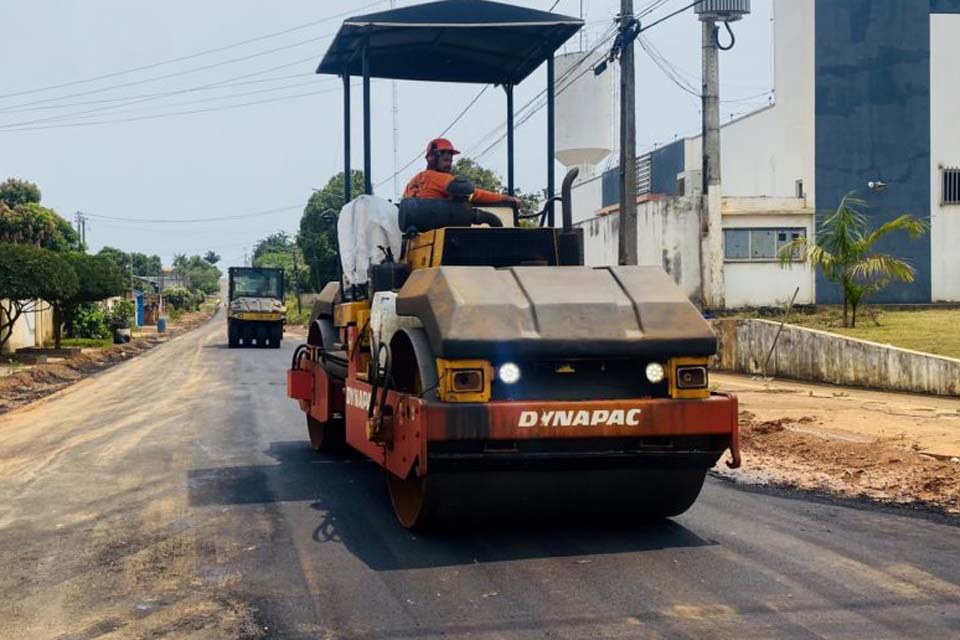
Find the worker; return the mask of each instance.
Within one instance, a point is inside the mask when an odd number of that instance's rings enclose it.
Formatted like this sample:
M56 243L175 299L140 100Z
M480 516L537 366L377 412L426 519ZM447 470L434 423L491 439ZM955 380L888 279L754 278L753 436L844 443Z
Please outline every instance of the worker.
M403 194L403 198L440 199L450 198L446 188L455 177L451 172L453 163L453 156L460 153L449 140L442 138L431 140L426 149L427 168L414 176L408 184ZM512 196L476 188L471 197L471 202L478 204L485 204L508 203L514 206L519 206L520 200Z

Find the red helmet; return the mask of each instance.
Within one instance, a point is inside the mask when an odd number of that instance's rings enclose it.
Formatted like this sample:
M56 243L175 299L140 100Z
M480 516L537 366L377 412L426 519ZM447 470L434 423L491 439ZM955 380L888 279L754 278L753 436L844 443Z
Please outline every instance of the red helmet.
M435 152L442 151L449 151L456 155L461 153L457 151L449 140L442 138L437 138L429 142L426 151L426 157L429 161Z

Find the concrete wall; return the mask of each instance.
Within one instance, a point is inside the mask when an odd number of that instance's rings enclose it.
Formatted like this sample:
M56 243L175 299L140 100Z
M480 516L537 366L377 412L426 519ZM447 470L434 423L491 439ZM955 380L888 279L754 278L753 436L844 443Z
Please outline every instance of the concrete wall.
M593 217L603 205L603 177L599 170L595 169L589 173L583 170L572 188L573 210L573 218L576 223ZM557 210L559 211L559 204Z
M786 324L765 374L771 376L877 389L956 396L960 395L960 360L911 351ZM779 323L762 320L723 319L712 321L719 343L715 364L717 368L745 373L759 374L779 328Z
M795 290L799 288L796 304L812 304L814 300L814 272L808 261L798 262L783 267L778 260L740 262L725 259L723 268L726 306L730 308L753 306L787 306ZM813 236L813 211L805 208L805 200L792 198L724 198L723 209L723 229L776 228L803 228L809 238Z
M660 265L667 271L688 297L698 297L700 285L698 239L699 221L696 198L681 197L652 200L638 204L638 262L642 265ZM616 265L618 261L619 233L619 213L612 213L576 223L584 229L585 263L592 266Z
M53 313L45 303L39 302L39 307L43 310L24 312L14 325L12 335L3 348L2 353L14 353L18 348L41 346L48 340L52 339L53 333Z
M960 167L960 80L958 61L960 57L960 14L931 14L930 19L930 56L931 118L930 189L931 291L932 301L960 301L960 254L955 247L960 236L960 205L942 206L941 167Z

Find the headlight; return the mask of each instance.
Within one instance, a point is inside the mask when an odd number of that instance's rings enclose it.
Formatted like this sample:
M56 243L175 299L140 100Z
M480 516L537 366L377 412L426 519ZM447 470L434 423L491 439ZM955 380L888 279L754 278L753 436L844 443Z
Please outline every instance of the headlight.
M661 364L653 362L647 365L645 372L647 378L652 384L657 384L663 381L665 376L664 368Z
M513 384L519 381L521 375L519 367L516 364L508 362L500 366L498 370L498 376L500 380L506 384Z

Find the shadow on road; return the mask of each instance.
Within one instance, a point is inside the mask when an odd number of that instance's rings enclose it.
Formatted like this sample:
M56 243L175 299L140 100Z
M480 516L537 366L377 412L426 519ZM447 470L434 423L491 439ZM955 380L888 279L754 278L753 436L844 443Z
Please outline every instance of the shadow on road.
M675 521L665 520L647 524L623 522L616 517L604 522L580 520L574 511L550 519L535 510L519 518L474 521L428 535L406 531L395 521L382 469L359 455L325 456L312 451L306 441L274 442L266 452L280 464L191 470L187 480L192 507L273 503L310 502L317 515L312 538L318 544L341 543L372 569L383 571L463 565L524 559L637 552L668 548L694 547L712 544Z

